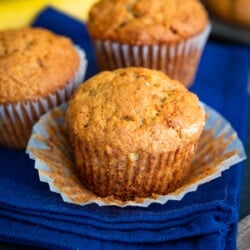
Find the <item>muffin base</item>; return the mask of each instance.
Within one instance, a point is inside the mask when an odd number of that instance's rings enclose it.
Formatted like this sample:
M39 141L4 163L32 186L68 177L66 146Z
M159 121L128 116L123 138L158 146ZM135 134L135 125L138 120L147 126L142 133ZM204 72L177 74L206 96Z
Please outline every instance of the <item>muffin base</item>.
M83 81L86 69L86 63L87 63L84 52L80 48L76 47L76 49L80 58L80 64L78 70L75 75L73 79L60 89L42 98L36 100L32 100L24 102L10 103L4 104L0 104L0 145L5 146L11 148L20 149L24 149L28 142L29 138L31 134L33 124L38 120L41 115L45 113L50 109L68 100L78 85Z
M209 24L204 31L197 35L183 41L172 43L149 45L136 45L122 44L117 42L109 41L95 40L94 42L97 60L101 70L112 70L118 68L134 66L139 67L143 67L160 70L166 73L172 78L182 82L185 86L189 87L193 82L200 58L211 29L211 25Z
M188 175L189 168L197 147L197 141L194 141L172 152L162 153L153 153L155 154L144 152L132 153L126 155L113 149L111 154L105 150L102 151L97 149L92 145L87 143L85 144L80 143L75 146L75 148L77 163L80 179L89 190L101 197L112 196L121 200L131 200L137 197L149 197L153 194L158 194L163 195L177 189L183 180Z
M70 203L83 206L90 204L95 204L99 206L115 206L122 207L131 206L148 207L151 203L164 204L171 200L181 201L187 193L196 191L200 186L221 176L223 172L246 158L246 156L243 145L232 126L221 115L211 108L202 103L207 115L207 119L205 129L200 138L198 147L190 167L189 173L177 189L165 195L152 194L152 196L142 198L136 197L132 200L123 201L112 196L101 197L88 190L82 183L76 170L76 164L73 150L69 141L67 130L65 123L65 114L67 107L67 102L48 112L40 118L39 122L35 125L26 151L31 159L35 161L35 167L38 172L40 181L47 183L51 192L55 192L59 194L64 202Z

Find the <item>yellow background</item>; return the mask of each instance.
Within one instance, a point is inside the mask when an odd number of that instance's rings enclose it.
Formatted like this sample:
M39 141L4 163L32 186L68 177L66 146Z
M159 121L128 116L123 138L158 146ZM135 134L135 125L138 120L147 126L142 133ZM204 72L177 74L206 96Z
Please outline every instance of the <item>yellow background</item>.
M96 0L0 0L0 30L2 29L20 27L29 25L30 23L41 10L48 5L56 8L73 16L82 20L86 20L89 9Z

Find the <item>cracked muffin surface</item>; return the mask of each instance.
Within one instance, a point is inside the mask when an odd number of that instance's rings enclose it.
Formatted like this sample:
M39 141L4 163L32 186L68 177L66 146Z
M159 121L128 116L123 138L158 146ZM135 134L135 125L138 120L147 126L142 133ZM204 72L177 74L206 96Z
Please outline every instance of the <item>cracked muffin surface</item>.
M87 23L87 26L92 38L96 39L116 41L123 43L134 44L153 44L179 41L190 37L202 32L208 23L208 16L206 11L202 4L197 0L115 0L102 0L93 6L89 14L89 19Z
M196 95L187 90L182 84L169 78L165 74L158 71L141 68L129 68L112 71L106 71L99 74L89 80L78 89L71 100L67 114L67 120L70 131L73 135L81 140L104 142L112 147L120 149L125 152L136 151L138 148L147 151L170 151L177 148L181 145L199 137L204 123L204 113L198 102Z
M66 85L74 76L79 66L80 61L77 53L73 46L72 42L68 38L57 35L45 29L39 28L24 28L20 29L15 29L5 30L0 32L0 104L9 103L14 103L19 101L34 100L38 98L43 97Z
M154 194L166 194L176 189L187 175L191 161L195 153L198 141L204 125L204 111L200 106L196 95L190 92L180 83L171 79L162 72L143 68L134 68L123 68L113 71L104 71L94 76L79 87L71 99L66 114L66 121L69 135L75 155L77 169L81 180L87 188L102 197L113 196L122 200L132 199L136 197L148 197Z

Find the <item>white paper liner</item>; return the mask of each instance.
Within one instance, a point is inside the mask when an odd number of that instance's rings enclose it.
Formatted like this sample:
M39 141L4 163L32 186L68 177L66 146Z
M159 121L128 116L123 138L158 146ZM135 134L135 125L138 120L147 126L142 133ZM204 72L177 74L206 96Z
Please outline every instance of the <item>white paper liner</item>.
M37 121L42 114L46 113L49 109L54 107L64 102L68 101L72 94L79 84L83 82L87 66L87 60L84 52L79 46L74 46L80 58L80 62L79 67L73 79L63 87L48 95L42 98L35 100L5 104L0 104L0 145L4 145L8 147L15 148L25 148L27 144L32 128L33 124Z
M100 198L86 189L81 183L75 171L75 166L73 150L68 141L65 122L64 118L67 104L65 103L43 115L33 128L33 132L28 144L27 152L30 158L35 160L35 168L38 170L40 181L48 183L50 190L61 195L63 201L80 205L85 205L93 203L100 206L113 205L121 207L134 206L146 207L153 203L157 203L164 204L170 200L181 200L187 193L196 191L199 186L221 176L221 173L237 163L243 161L246 157L243 145L236 133L229 123L218 113L207 105L201 103L206 112L208 118L206 124L205 129L201 137L200 144L197 151L188 177L178 189L171 193L166 195L155 195L149 198L141 198L131 201L121 201L111 197Z
M160 70L168 74L171 78L176 79L183 83L186 86L190 86L193 81L201 55L211 30L211 25L209 24L203 32L186 40L174 43L169 43L153 45L138 45L122 44L118 42L97 40L94 40L95 49L98 63L102 71L103 70L112 70L118 68L133 66L150 68Z

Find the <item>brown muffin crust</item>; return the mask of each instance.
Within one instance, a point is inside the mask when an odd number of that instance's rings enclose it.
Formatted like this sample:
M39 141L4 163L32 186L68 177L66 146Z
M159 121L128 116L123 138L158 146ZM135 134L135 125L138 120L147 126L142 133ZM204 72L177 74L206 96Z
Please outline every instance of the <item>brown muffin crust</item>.
M172 80L162 72L143 68L126 68L113 71L105 71L91 78L78 88L70 102L66 115L66 121L71 142L73 146L80 178L88 189L103 197L111 195L123 200L132 199L136 197L148 197L153 194L165 194L176 189L188 173L190 164L195 152L198 140L204 125L204 112L198 103L198 98L184 87L181 83Z
M62 87L70 81L74 76L79 66L80 61L77 53L69 39L55 34L47 30L40 28L23 28L21 29L17 29L5 30L0 32L0 104L9 103L14 103L19 101L34 100L52 93L57 89Z
M125 153L135 152L139 149L148 152L163 152L172 151L180 146L196 139L200 136L204 123L204 113L198 103L198 99L195 94L191 93L180 83L171 79L159 71L142 68L129 68L112 71L106 71L98 74L79 87L70 102L67 114L67 123L72 141L76 139L80 141L95 142L96 146L118 149Z
M89 31L93 39L117 41L122 43L133 44L153 44L179 41L195 35L203 31L208 23L208 16L206 11L202 5L198 0L115 0L101 0L91 8L89 15L89 19L87 25Z

